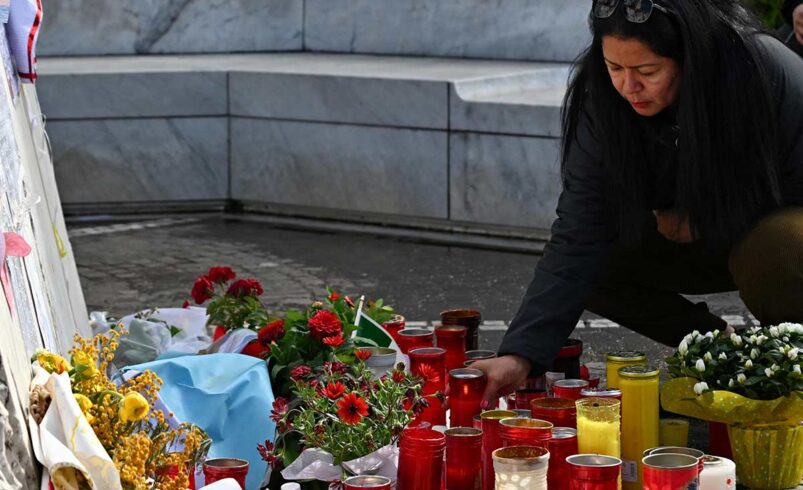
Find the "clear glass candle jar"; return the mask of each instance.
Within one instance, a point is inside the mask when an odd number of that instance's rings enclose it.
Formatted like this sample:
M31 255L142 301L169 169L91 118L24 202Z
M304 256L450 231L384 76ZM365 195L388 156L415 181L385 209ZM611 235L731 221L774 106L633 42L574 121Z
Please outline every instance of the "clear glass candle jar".
M548 450L541 447L519 446L512 446L495 450L492 455L495 474L495 490L547 490L547 474L550 454Z
M612 456L617 458L621 457L620 436L620 401L612 398L583 398L576 401L577 417L578 451L583 454L598 454Z

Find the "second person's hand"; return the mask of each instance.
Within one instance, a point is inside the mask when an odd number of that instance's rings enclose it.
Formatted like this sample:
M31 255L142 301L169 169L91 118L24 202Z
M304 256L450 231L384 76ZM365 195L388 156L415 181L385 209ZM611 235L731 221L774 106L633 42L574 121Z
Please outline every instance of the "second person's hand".
M525 385L531 368L531 363L523 357L512 355L501 356L501 357L474 362L469 367L481 370L485 373L487 380L486 387L481 404L483 410L495 405L497 399L514 391L518 388Z

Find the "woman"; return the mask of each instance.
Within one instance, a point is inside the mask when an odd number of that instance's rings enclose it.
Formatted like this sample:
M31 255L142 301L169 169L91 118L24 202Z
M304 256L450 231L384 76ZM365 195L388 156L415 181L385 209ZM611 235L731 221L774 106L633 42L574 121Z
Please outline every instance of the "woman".
M562 160L563 188L550 241L496 359L473 364L487 373L489 381L484 403L521 385L528 375L546 372L585 308L667 345L676 345L690 330L724 330L728 326L702 303L694 305L680 295L738 290L745 304L761 322L803 321L803 192L803 62L777 40L761 33L752 18L737 0L595 0L591 13L592 45L581 58L566 97L563 116L564 138Z

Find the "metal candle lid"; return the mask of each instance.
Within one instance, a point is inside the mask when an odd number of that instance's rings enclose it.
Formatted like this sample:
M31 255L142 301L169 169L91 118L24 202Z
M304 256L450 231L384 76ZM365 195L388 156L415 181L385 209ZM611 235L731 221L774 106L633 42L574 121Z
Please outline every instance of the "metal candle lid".
M577 437L577 430L573 428L567 427L553 427L552 432L552 439L569 439Z
M626 366L619 369L618 373L620 377L631 378L651 378L659 375L659 370L657 367L645 365L635 365L633 366Z
M579 379L561 379L563 380L558 380L554 382L553 387L574 388L580 388L589 386L589 381Z
M613 398L617 398L621 397L621 390L612 388L606 389L601 390L592 388L586 388L581 390L580 394L584 397L590 397Z
M496 352L489 350L471 350L465 352L465 357L467 361L472 361L488 359L494 358L497 356Z
M636 351L615 351L607 354L607 360L610 361L626 362L637 361L646 361L646 355L644 352Z
M389 478L381 476L366 475L364 476L353 476L347 479L343 482L347 485L359 488L371 488L384 487L388 486L391 482Z
M484 376L484 372L480 370L471 368L460 368L449 371L449 376L456 379L473 379L480 378Z
M399 331L398 334L401 335L414 337L417 336L425 336L432 335L433 332L431 330L423 328L406 328Z

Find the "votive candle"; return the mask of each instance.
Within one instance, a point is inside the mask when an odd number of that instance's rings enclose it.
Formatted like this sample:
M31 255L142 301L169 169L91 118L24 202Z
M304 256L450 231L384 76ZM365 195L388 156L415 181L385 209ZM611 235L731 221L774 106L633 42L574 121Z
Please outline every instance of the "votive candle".
M366 476L354 476L347 478L344 482L344 490L357 490L369 488L373 490L391 490L392 481L388 478L383 476L365 475Z
M422 392L429 404L417 417L417 419L429 422L433 425L446 425L446 414L440 399L435 395L439 392L444 393L446 376L445 361L446 350L435 347L428 347L426 348L414 348L409 351L410 363L410 371L415 375L421 377L423 381Z
M618 371L622 393L621 447L623 464L622 469L623 490L642 490L642 457L645 449L657 446L659 438L659 373L658 369L643 365L635 365L622 368Z
M620 400L608 398L583 398L576 401L578 448L579 453L588 454L600 454L619 458L621 454L620 439Z
M571 490L617 490L619 487L619 479L622 461L616 457L594 454L578 454L566 457L566 462L570 469L568 476Z
M688 443L689 422L687 419L675 418L665 418L660 419L659 438L659 446L686 447Z
M548 443L548 449L550 453L550 461L547 474L548 486L550 490L568 490L570 487L570 480L567 476L571 469L566 461L567 457L578 453L578 445L577 432L575 429L564 427L554 427L552 430L552 435Z
M606 359L606 375L608 388L620 388L619 383L619 369L623 367L634 365L645 365L647 361L646 353L635 351L618 351L608 353Z
M482 371L470 368L462 368L449 371L450 398L450 419L449 423L450 427L471 427L473 417L481 412L480 406L486 385L486 377Z
M458 427L445 430L446 442L446 490L481 490L482 486L482 430L468 427Z
M581 398L581 391L584 389L589 387L589 381L578 379L564 379L562 380L558 380L552 385L553 396L557 398L564 398L572 400L577 400Z
M514 446L497 449L492 454L495 476L495 490L547 490L547 474L550 455L548 450L541 447Z
M441 488L443 477L443 471L444 453L446 445L446 436L442 433L431 429L409 428L402 431L399 443L399 454L397 490L431 490Z
M391 317L391 319L383 323L382 326L398 345L400 345L399 338L399 332L405 328L405 317L401 315L396 314Z
M506 410L491 410L482 412L481 416L483 436L482 449L483 489L484 490L493 490L495 482L493 465L492 452L496 449L502 447L502 442L499 430L499 424L502 419L510 418L515 416L514 412Z
M397 342L403 354L409 354L409 351L416 348L430 347L434 347L433 339L434 335L432 331L428 329L414 329L406 328L398 332L398 338Z
M458 325L444 325L438 327L434 330L437 346L446 350L446 360L445 362L447 371L462 368L465 361L465 339L467 330L466 327Z
M502 419L499 423L499 433L502 444L502 447L515 446L535 446L547 448L552 435L553 424L547 421L529 418L517 418Z
M515 393L515 408L520 409L531 409L531 401L540 398L546 398L547 394L546 390L527 388L517 389Z
M532 418L549 421L555 426L576 428L576 412L575 401L561 398L540 398L531 401L531 408Z

